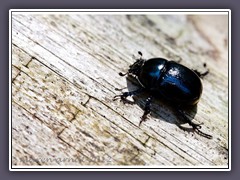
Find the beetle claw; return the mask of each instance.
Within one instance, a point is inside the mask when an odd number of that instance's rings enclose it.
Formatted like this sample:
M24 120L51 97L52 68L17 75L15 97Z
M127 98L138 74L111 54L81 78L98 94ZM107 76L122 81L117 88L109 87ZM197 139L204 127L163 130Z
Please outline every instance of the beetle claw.
M113 97L113 99L114 101L118 99L120 99L122 101L123 100L127 100L125 99L127 98L122 95L117 95Z
M131 101L126 98L125 94L121 94L123 95L117 95L113 97L113 101L117 101L115 100L120 99L120 102L123 102L125 104L133 104L135 103Z
M141 118L140 122L139 123L139 128L142 123L143 121L144 123L147 119L147 114L144 114Z
M204 124L202 123L198 124L195 124L195 127L192 128L196 129L201 129L202 128L201 124L202 125Z
M117 95L113 97L113 101L117 100L119 96L120 98L121 96L122 95Z
M211 139L212 139L212 136L205 133L200 130L201 129L201 125L204 123L199 123L201 124L196 124L192 125L194 131L198 134L206 138Z
M214 138L210 135L205 133L198 129L194 129L195 132L200 135L206 138L210 139Z

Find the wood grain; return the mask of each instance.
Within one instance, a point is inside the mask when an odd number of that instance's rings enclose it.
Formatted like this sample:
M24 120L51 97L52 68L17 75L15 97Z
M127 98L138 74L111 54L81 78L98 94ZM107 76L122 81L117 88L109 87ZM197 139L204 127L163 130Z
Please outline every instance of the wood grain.
M100 165L137 165L169 167L200 167L204 166L221 167L228 167L228 43L228 15L191 16L181 15L94 15L72 14L34 14L12 13L12 164L16 167L20 165L34 165L38 166L49 165ZM204 88L202 97L197 108L197 113L189 112L188 117L199 123L203 122L202 131L212 135L213 139L209 140L190 131L184 131L176 125L178 119L171 110L161 102L157 101L153 103L153 111L146 122L138 125L143 112L146 94L133 99L136 103L132 105L112 100L115 95L121 93L114 88L121 88L136 89L137 85L135 81L118 76L118 72L126 72L129 66L134 62L133 55L137 55L137 51L141 51L144 58L159 57L181 61L181 63L193 69L204 71L203 63L206 62L210 73L202 80Z

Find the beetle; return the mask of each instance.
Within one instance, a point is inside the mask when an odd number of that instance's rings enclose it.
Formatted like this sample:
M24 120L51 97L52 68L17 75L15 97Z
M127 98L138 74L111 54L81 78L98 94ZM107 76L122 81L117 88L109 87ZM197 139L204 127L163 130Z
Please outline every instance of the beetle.
M145 122L150 111L151 104L154 98L161 97L167 101L173 107L177 114L184 122L189 124L195 132L211 140L212 136L202 132L200 129L202 124L197 124L188 119L183 110L188 107L194 107L199 102L202 92L203 88L200 77L201 78L208 74L208 69L206 72L202 73L196 70L192 70L185 66L179 63L174 61L170 61L163 58L152 58L148 60L144 60L142 57L142 53L139 51L140 58L135 60L137 61L131 65L126 73L119 73L120 77L121 76L129 75L133 77L139 82L140 88L134 91L124 92L120 95L113 96L115 101L119 97L122 101L126 101L128 96L133 96L139 94L143 92L148 92L149 96L146 100L146 103L144 108L144 112L141 118L139 125L139 127L144 120ZM204 68L206 65L204 62Z

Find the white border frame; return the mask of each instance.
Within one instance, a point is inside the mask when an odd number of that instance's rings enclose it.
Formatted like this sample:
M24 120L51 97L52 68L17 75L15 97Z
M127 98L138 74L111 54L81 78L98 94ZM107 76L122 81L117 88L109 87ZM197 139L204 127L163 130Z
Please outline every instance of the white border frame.
M34 9L10 9L9 12L9 170L12 171L231 171L231 10L229 9L73 9ZM17 14L56 14L90 14L127 14L160 14L164 15L168 14L173 15L181 14L190 15L228 15L228 33L229 37L228 46L228 81L229 85L228 90L228 103L229 111L228 118L229 137L228 141L229 145L229 166L196 166L192 167L188 166L178 166L173 168L172 166L108 166L12 166L12 127L12 63L12 52L11 54L12 47L12 25L11 21L12 17L12 13Z

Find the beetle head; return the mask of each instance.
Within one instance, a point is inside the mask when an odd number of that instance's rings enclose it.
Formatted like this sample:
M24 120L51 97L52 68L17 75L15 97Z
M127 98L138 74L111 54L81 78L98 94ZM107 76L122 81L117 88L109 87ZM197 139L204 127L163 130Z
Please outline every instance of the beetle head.
M142 59L142 54L139 50L138 53L140 56L140 57L138 60L137 58L134 64L133 62L133 64L129 66L129 69L127 73L121 73L120 71L119 75L121 76L130 75L128 74L138 76L139 72L140 72L141 68L144 64L145 60ZM134 57L135 59L135 56Z
M128 73L134 75L138 76L139 72L140 72L141 68L144 64L145 60L144 61L141 57L140 59L137 59L135 63L129 66L130 67L128 71Z

